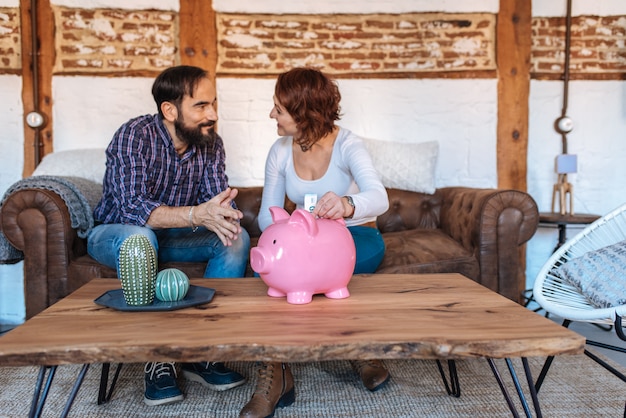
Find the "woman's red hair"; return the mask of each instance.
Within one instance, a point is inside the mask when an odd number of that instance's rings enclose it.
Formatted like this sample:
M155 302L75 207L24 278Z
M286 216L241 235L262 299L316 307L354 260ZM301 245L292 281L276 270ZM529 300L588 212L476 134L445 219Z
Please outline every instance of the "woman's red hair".
M317 69L305 67L297 67L279 75L275 87L275 95L278 101L293 118L300 133L299 137L294 139L304 150L308 149L316 142L334 130L335 121L340 119L340 104L341 96L336 82Z

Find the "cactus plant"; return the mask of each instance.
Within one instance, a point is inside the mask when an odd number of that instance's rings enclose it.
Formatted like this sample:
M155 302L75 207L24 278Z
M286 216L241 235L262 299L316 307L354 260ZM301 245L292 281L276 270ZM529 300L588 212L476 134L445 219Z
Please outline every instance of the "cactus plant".
M143 305L149 305L154 301L156 280L158 268L158 261L156 252L154 248L147 237L139 234L134 234L125 239L121 246L119 256L119 269L118 273L121 280L124 298L127 304L136 306Z
M180 270L175 268L169 268L161 271L157 274L155 295L157 299L165 302L178 301L184 299L189 289L189 280L186 274Z

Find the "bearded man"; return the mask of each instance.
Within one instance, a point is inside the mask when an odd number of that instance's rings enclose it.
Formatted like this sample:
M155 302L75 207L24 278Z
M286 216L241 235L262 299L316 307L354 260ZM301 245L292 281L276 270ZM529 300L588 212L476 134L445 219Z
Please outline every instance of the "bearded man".
M93 212L96 225L88 236L88 252L95 260L119 271L119 254L121 245L127 237L136 234L144 235L150 240L158 255L159 262L207 262L204 278L243 277L248 259L250 240L247 232L240 227L239 220L244 216L233 203L238 191L229 187L225 167L225 153L222 139L214 130L217 119L216 107L216 90L204 69L190 66L177 66L165 70L156 78L151 91L159 114L139 116L125 123L116 132L106 151L107 162L103 185L103 196ZM160 405L182 400L183 396L176 382L176 368L174 363L150 362L145 365L144 402L149 405ZM226 390L246 383L244 377L220 363L203 362L184 364L180 366L186 378L215 390Z

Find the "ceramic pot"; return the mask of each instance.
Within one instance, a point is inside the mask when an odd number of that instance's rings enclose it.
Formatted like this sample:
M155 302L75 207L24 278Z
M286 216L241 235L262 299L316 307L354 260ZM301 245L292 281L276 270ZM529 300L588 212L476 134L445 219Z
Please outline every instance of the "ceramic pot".
M156 280L158 268L157 253L147 237L138 234L130 236L124 240L120 248L119 261L119 272L124 298L127 304L135 306L148 305L154 301Z
M165 302L178 301L184 299L189 289L189 279L185 273L178 269L173 268L169 268L161 271L157 274L155 295L157 299Z

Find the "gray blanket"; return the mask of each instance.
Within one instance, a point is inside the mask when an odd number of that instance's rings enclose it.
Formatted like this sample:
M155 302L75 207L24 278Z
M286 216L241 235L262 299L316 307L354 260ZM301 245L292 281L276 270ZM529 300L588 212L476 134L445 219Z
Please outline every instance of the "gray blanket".
M25 189L41 189L53 191L62 198L68 207L72 226L76 230L79 237L86 238L89 232L94 227L93 210L102 196L102 185L80 177L60 176L31 176L15 183L6 191L0 203L0 208L8 196L17 191ZM0 230L0 264L12 264L23 260L23 253L11 245Z

